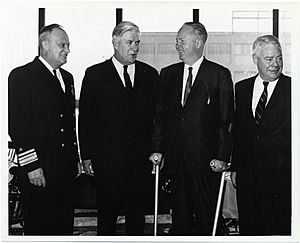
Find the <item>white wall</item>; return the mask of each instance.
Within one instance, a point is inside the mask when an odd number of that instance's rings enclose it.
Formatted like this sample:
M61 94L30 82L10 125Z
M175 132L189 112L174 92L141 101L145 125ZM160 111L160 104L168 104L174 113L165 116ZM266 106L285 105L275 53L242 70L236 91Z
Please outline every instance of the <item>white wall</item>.
M76 97L79 98L80 89L85 70L89 66L98 62L101 62L111 57L113 53L111 41L111 35L116 19L116 8L123 8L123 20L128 20L137 24L140 28L141 32L177 32L183 23L187 21L192 21L192 9L199 9L200 20L206 27L209 32L219 31L228 32L232 31L232 10L265 10L270 11L274 8L279 8L280 11L291 10L295 4L287 3L279 3L269 2L264 3L238 2L217 2L192 1L188 2L184 1L156 1L152 2L148 1L91 1L87 2L81 1L40 1L36 2L20 1L10 1L3 4L2 29L2 55L2 80L7 80L8 73L15 67L24 64L32 60L37 53L38 13L38 8L42 7L46 8L45 15L45 24L57 23L63 25L69 36L71 47L71 52L68 57L68 62L63 67L70 71L74 76ZM246 25L241 25L239 29L247 31Z

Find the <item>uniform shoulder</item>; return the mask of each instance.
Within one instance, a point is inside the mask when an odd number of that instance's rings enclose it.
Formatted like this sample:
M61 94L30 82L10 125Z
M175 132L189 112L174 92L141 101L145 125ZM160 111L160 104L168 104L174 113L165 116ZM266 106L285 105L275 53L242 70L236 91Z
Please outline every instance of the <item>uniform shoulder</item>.
M13 69L10 73L11 74L20 74L24 72L27 72L34 69L34 66L33 62L28 62L30 63L27 63L21 66L19 66Z
M35 75L35 73L37 66L36 60L33 61L28 63L21 66L19 66L13 69L9 74L8 78L9 82L16 82L21 83L19 82L26 83L27 81L27 77L30 77Z

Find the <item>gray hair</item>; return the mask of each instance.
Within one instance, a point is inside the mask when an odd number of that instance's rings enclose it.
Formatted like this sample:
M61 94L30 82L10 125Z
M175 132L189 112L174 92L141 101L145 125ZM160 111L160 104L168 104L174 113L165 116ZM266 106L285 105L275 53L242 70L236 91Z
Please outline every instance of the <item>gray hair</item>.
M205 43L206 41L208 36L205 26L199 22L187 22L182 26L188 26L192 27L196 35L199 35L205 45Z
M138 26L131 22L127 21L122 21L114 28L112 34L112 38L115 39L117 37L121 37L123 36L125 32L129 31L133 31L138 33L139 34L140 32Z
M273 35L265 35L257 38L254 42L252 47L253 53L257 55L258 54L258 50L259 52L263 46L271 44L273 45L277 45L280 49L281 51L281 46L279 40Z
M42 46L42 42L47 39L54 29L60 29L64 31L63 27L61 25L57 24L52 24L50 25L49 25L42 27L39 33L39 45L40 49Z

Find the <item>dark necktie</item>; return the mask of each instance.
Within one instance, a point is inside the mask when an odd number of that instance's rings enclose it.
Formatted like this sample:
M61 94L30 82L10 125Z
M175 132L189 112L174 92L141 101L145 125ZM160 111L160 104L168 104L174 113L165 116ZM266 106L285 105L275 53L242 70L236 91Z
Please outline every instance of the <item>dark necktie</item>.
M186 101L191 89L192 83L192 69L194 68L190 67L189 68L189 72L187 80L185 89L184 93L183 106L185 105Z
M122 67L124 68L124 72L123 73L125 82L125 86L127 90L131 90L132 89L132 85L129 74L128 74L127 70L128 66L126 65L125 65Z
M60 81L57 75L57 70L53 70L54 76L57 81L57 83L62 90L63 92L63 89Z
M267 87L269 83L270 82L263 81L264 89L262 93L258 103L255 110L255 120L258 125L260 121L266 106L268 95Z

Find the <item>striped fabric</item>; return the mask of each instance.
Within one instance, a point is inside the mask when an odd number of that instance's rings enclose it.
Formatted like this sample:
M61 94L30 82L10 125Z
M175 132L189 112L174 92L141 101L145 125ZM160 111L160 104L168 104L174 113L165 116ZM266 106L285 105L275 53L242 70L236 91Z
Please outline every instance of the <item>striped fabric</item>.
M8 161L10 162L14 162L15 160L16 153L15 149L11 148L9 148L8 151Z
M268 94L267 87L269 83L269 82L263 81L264 89L257 105L255 112L255 120L258 125L260 121L266 106L267 101L268 97Z
M185 105L186 101L191 89L192 85L192 78L193 80L192 69L194 68L190 67L188 68L189 70L189 72L187 80L185 89L184 94L183 105Z
M18 154L18 158L19 164L20 166L24 166L29 164L38 160L38 159L35 149L31 149L26 151L25 151Z

